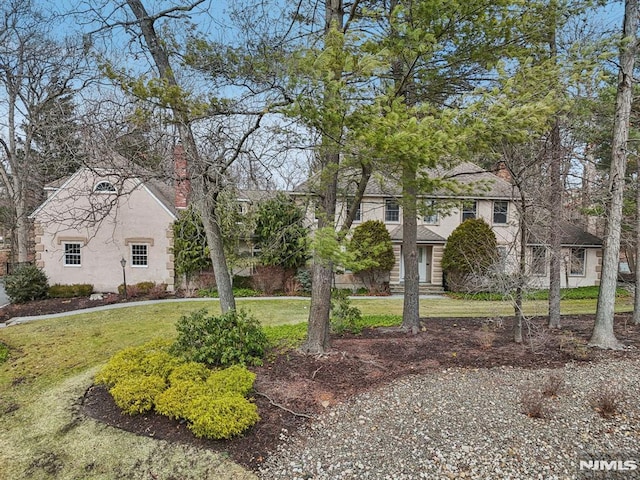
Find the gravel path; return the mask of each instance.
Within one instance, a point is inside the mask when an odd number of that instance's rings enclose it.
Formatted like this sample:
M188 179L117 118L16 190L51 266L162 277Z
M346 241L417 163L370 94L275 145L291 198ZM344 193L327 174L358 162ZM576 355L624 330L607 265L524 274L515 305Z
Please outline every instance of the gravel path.
M640 361L625 360L583 365L569 365L559 370L525 370L510 368L483 370L467 370L455 369L402 379L388 387L361 395L328 411L302 431L288 438L279 451L268 459L259 477L266 479L443 479L456 478L489 479L640 478ZM549 377L556 374L564 375L564 385L556 397L542 399L549 411L544 418L536 419L523 415L521 400L524 396L530 398L544 385ZM593 400L607 384L623 391L621 413L610 419L603 419L594 408ZM595 460L636 461L638 471L578 472L579 460L587 460L590 452Z

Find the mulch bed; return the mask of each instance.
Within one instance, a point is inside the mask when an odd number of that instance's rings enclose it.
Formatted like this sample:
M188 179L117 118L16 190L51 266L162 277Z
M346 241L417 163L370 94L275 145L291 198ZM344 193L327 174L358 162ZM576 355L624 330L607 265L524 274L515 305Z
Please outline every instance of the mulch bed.
M122 415L105 388L97 386L89 388L83 400L83 409L88 416L116 427L141 435L199 446L229 453L231 459L255 471L281 441L282 433L290 434L327 408L360 393L384 386L402 377L454 368L487 368L506 366L532 369L561 367L570 362L595 362L605 359L638 357L640 341L640 327L631 324L630 315L616 316L616 334L629 348L623 351L601 351L585 347L595 320L593 315L562 317L562 330L545 329L547 319L539 318L531 326L532 335L527 343L519 346L511 341L511 319L506 319L505 325L496 325L480 319L458 318L424 319L422 332L414 336L395 329L369 329L358 335L332 336L332 351L325 355L313 356L291 351L272 356L264 365L253 369L257 375L255 400L262 420L242 436L228 441L214 441L194 438L184 423L153 414L133 416Z

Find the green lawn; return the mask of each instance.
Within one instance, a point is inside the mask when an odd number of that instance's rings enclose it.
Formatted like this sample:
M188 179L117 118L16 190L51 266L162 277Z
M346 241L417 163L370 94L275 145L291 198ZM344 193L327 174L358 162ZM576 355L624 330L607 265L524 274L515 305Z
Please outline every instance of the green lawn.
M131 437L84 422L81 428L74 428L74 402L91 383L90 370L104 363L116 352L125 347L142 343L156 337L172 338L175 334L174 324L181 315L206 307L212 315L220 312L217 300L193 302L186 301L120 308L99 312L69 315L59 318L35 321L0 329L0 343L9 347L8 357L0 366L0 443L12 446L0 448L0 478L22 479L31 478L136 478L132 469L119 477L108 468L104 475L89 475L82 471L87 465L78 463L83 455L91 456L90 448L100 448L100 435L104 435L104 442L118 442L128 453L123 457L122 449L97 461L108 462L120 456L133 465L149 462L153 465L158 454L153 443L135 446ZM310 299L275 299L238 299L238 306L251 312L266 326L301 323L307 321ZM425 317L457 316L466 317L512 315L512 307L506 302L443 298L420 300L421 315ZM365 315L400 321L402 310L402 298L382 297L378 298L355 298L352 303ZM562 305L563 313L594 313L596 301L592 300L565 300ZM213 460L192 452L194 462L204 469L185 478L218 478L218 470L210 474L203 473ZM35 468L27 460L39 455L46 459L59 459L64 466L58 471L54 460L51 474L41 475L39 468L47 461L37 462ZM529 315L546 315L546 301L526 301L526 310ZM632 311L632 298L618 298L618 311ZM228 467L219 458L216 465L223 470ZM252 478L246 472L235 478ZM134 457L138 448L144 458ZM294 330L300 334L300 326Z

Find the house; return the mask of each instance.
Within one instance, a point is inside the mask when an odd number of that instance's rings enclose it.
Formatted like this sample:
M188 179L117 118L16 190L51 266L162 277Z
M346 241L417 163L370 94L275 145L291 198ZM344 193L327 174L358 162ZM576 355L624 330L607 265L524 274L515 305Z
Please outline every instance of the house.
M432 178L453 179L458 185L457 192L441 189L420 198L423 212L418 219L417 235L420 288L421 293L438 292L443 291L444 281L441 261L448 236L467 218L482 218L490 225L496 236L499 254L504 260L505 268L514 269L517 264L519 222L515 199L516 190L502 171L490 172L470 162L464 162L448 169L435 170L429 173ZM378 220L384 222L391 236L396 261L388 279L390 291L400 293L404 289L403 232L402 227L403 213L401 205L399 184L387 175L381 175L370 180L358 209L352 228L367 220ZM568 286L599 285L602 241L570 224L565 224L563 246L567 273L565 282ZM527 248L527 254L532 286L536 288L547 288L549 284L548 268L541 265L548 263L547 246L538 238L534 237ZM307 217L310 224L315 224L315 209L313 199L313 181L300 185L293 194L301 198L307 198ZM362 286L361 282L349 271L336 275L335 286L354 289ZM350 199L348 182L342 182L343 199L338 206L336 217L337 226L343 222Z
M142 282L165 283L169 291L174 290L173 237L172 226L177 217L178 209L186 207L185 188L174 188L159 181L132 174L126 176L121 168L93 167L82 167L72 175L47 185L47 198L30 216L34 223L36 265L44 270L51 284L92 284L97 292L115 292L126 276L127 285Z

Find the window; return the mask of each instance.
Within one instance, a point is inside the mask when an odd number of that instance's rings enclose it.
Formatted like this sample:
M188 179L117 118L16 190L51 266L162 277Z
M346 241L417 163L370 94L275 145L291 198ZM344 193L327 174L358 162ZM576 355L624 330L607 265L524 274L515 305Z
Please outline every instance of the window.
M493 224L506 224L508 220L508 201L501 200L499 201L493 201Z
M357 204L354 217L354 221L358 222L362 220L361 203ZM353 208L354 203L354 199L352 198L348 198L347 200L346 207L346 211L344 212L345 216L348 214L350 209Z
M81 266L81 243L64 243L64 266Z
M532 249L531 274L538 276L542 276L546 275L546 246L533 246Z
M399 222L400 208L398 202L394 199L385 199L385 222Z
M477 202L474 200L463 201L462 208L462 221L469 219L475 219L476 217Z
M436 200L430 199L425 201L425 214L423 218L424 223L432 225L437 225L439 220L438 216Z
M571 248L570 251L570 272L569 272L571 276L585 276L585 262L586 252L584 248Z
M102 181L97 184L96 185L94 189L95 192L104 193L112 193L116 192L114 185L107 181Z
M131 244L131 265L135 267L144 267L148 266L148 244Z

